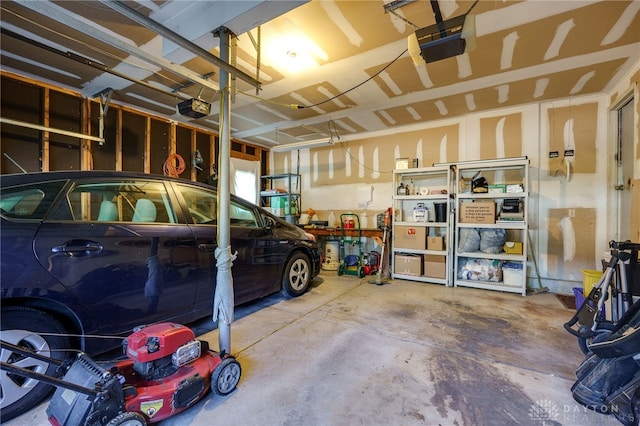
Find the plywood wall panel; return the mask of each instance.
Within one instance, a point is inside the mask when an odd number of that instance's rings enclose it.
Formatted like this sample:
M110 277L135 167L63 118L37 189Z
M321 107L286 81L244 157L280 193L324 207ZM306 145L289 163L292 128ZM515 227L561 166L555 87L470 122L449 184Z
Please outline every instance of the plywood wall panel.
M481 136L480 140L481 148L481 159L486 159L516 157L522 156L522 115L520 113L502 116L480 119L480 125Z
M582 269L592 269L586 265L593 265L595 257L596 223L596 209L588 208L564 208L560 209L549 209L548 214L548 225L547 270L548 276L581 279L582 275Z
M581 105L573 105L566 107L552 108L548 109L549 131L549 151L558 153L558 158L550 158L550 167L549 174L553 176L562 176L566 174L568 160L571 164L571 173L589 173L594 174L596 170L596 157L597 153L596 140L598 120L598 107L595 102ZM575 155L571 156L566 152L573 149Z
M379 181L390 182L396 158L405 158L418 159L418 167L424 167L443 162L459 161L459 124L417 131L376 137L363 141L343 142L332 146L313 149L309 170L299 170L304 174L309 174L311 188L332 185L371 182ZM296 155L296 151L275 154L275 164L293 164L292 155ZM285 172L284 168L276 167L275 173Z

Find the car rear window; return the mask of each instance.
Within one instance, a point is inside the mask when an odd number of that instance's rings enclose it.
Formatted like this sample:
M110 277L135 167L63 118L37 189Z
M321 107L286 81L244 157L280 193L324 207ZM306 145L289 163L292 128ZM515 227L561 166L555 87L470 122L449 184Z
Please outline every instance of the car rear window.
M54 182L39 183L3 188L0 194L0 214L8 219L41 220L43 219L66 181L52 181Z

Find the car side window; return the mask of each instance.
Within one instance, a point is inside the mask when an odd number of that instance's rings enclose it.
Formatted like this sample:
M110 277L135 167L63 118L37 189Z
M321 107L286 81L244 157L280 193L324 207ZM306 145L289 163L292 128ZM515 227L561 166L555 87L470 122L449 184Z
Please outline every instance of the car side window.
M215 192L180 184L176 184L176 188L182 195L189 210L189 214L195 224L217 224L217 195ZM258 227L258 223L253 210L232 201L230 207L230 226L253 227Z
M177 223L176 216L163 182L136 180L121 181L81 182L73 186L67 195L68 210L71 217L64 218L64 209L59 209L53 219L64 220L108 222L166 223Z
M45 216L62 187L66 181L57 181L55 182L39 183L8 188L3 189L0 195L0 212L5 218L12 219L42 220Z
M175 187L181 194L184 199L190 215L194 224L211 224L215 225L217 221L217 198L216 193L198 188L195 188L180 184L176 184Z
M232 202L230 206L230 226L253 227L258 227L257 222L253 210Z

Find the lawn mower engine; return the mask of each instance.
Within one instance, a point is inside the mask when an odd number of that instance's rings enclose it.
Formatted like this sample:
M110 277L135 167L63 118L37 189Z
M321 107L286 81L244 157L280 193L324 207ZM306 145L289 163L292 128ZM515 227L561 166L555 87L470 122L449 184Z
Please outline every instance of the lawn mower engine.
M162 323L138 329L123 342L123 350L126 356L133 360L133 370L146 380L160 380L174 374L182 366L200 357L202 342L195 340L195 335L192 330L179 324L167 323Z

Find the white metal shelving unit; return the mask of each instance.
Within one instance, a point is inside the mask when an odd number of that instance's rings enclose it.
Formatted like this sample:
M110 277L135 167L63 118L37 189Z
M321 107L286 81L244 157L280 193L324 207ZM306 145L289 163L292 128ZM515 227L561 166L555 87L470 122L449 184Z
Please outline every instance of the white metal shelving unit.
M449 166L412 168L393 171L393 180L396 191L393 197L392 248L392 270L394 279L403 279L440 284L451 285L451 238L453 226L451 220L451 172ZM410 274L400 268L396 261L398 255L418 258L420 263L420 274L414 272ZM408 230L412 230L426 238L417 241L418 247L409 247L399 240L400 234ZM427 239L429 237L440 237L444 247L435 249L427 247ZM408 184L412 183L413 191L407 195L398 194L397 189L401 183ZM444 204L444 214L436 218L436 204ZM426 210L424 219L420 218L421 205ZM414 218L414 209L419 213ZM431 270L429 265L436 268ZM432 260L436 262L425 263ZM424 247L419 246L424 243Z
M454 251L454 269L453 273L455 286L469 287L526 294L527 257L528 245L527 231L528 227L527 223L529 203L529 160L525 158L509 159L456 163L454 167L456 171L454 176L456 189L455 205L456 219L455 223L456 247ZM460 230L474 228L480 230L501 228L506 230L507 236L507 241L515 241L522 244L522 253L516 254L511 254L503 252L495 254L480 251L466 252L459 251L460 237ZM466 276L461 275L461 268L470 259L483 259L494 261L499 267L505 262L511 262L520 267L522 272L516 275L517 280L508 282L504 280L484 279L470 279ZM494 223L468 223L461 221L461 207L462 203L479 202L495 202L497 219ZM522 220L512 218L500 220L501 209L507 199L520 201L522 208ZM486 178L492 191L499 191L504 188L505 192L473 193L470 188L464 187L467 180L475 176L481 176ZM516 192L520 186L521 192Z
M290 223L296 224L300 213L299 209L301 206L301 174L288 174L278 174L261 176L261 187L262 189L260 194L261 206L270 209L276 215L281 217ZM285 204L278 204L283 200Z

